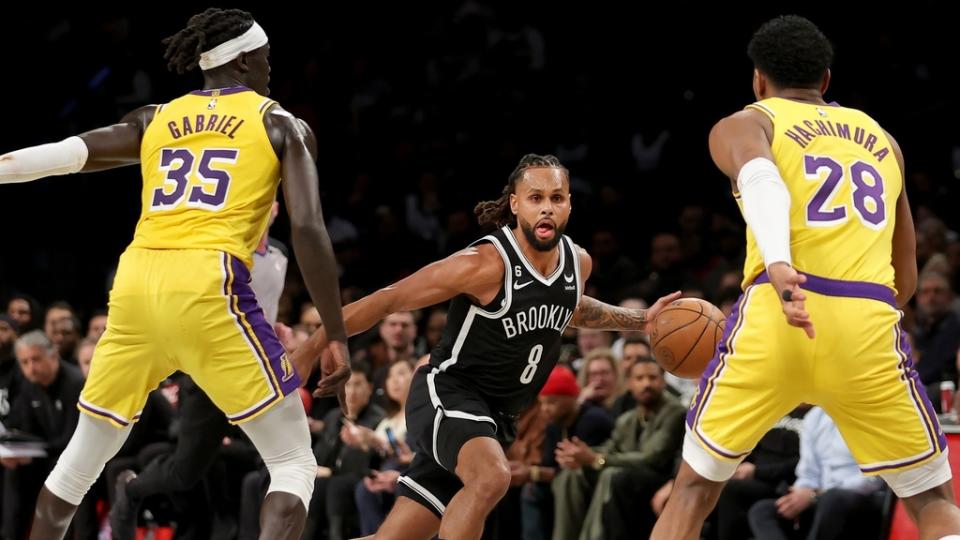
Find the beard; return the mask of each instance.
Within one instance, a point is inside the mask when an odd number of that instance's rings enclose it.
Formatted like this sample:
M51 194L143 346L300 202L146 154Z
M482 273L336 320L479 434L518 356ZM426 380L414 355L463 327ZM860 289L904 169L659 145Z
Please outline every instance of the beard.
M536 250L544 252L550 251L557 246L561 239L567 223L557 224L554 230L554 234L552 238L548 240L542 240L537 237L533 226L517 216L517 220L521 230L527 240Z

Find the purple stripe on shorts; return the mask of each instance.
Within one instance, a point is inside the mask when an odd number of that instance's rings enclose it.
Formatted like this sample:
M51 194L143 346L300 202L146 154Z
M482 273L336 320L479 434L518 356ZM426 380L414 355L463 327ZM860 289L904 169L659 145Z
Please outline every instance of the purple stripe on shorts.
M931 451L922 456L905 462L865 468L861 467L861 471L865 473L875 473L886 470L896 469L900 469L928 459L935 453Z
M739 459L749 454L750 452L746 452L738 454L733 454L722 450L713 445L702 436L693 431L697 438L716 453L720 455L729 459Z
M913 366L911 349L899 321L896 328L899 344L899 350L904 356L904 369L912 388L911 396L926 414L926 418L924 422L931 437L940 452L944 451L947 446L946 436L939 424L939 420L927 395L925 387L920 381L918 373Z
M233 272L233 294L238 297L238 307L253 330L256 339L261 345L269 360L269 366L280 385L281 394L285 396L298 390L301 382L297 373L286 354L286 350L280 342L272 325L266 320L262 309L259 305L254 292L250 285L250 273L244 263L235 257L228 255Z
M896 308L896 302L893 290L886 286L875 283L839 280L821 277L806 273L799 272L806 276L807 280L801 287L802 289L830 296L864 298L885 302ZM756 284L769 283L769 277L765 270L752 282Z
M109 418L118 424L125 427L130 424L129 422L113 414L108 411L97 408L78 400L78 406L83 409L97 416Z
M211 96L215 92L219 92L219 95L229 95L247 91L249 91L252 89L242 86L237 86L228 88L216 89L196 90L191 92L192 95Z
M725 355L729 352L727 346L731 336L740 322L741 311L747 294L743 293L734 306L729 317L727 317L725 327L716 351L714 355L701 376L696 399L688 411L686 421L691 430L695 430L694 426L700 410L701 404L705 402L708 395L707 387L713 388L712 381L722 367Z

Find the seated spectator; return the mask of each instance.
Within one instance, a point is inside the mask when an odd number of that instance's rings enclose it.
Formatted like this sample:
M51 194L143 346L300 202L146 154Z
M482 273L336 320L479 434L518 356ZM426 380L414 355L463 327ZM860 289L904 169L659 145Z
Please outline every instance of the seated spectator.
M579 386L574 375L566 367L556 366L540 393L540 411L547 423L541 457L538 464L533 466L517 461L510 461L512 480L510 484L523 486L521 498L523 540L545 540L550 537L553 520L553 498L550 485L560 467L555 457L559 441L575 437L590 446L598 446L609 439L613 426L613 419L604 409L588 402L578 405Z
M787 494L775 499L764 499L754 504L748 513L751 532L758 540L773 539L804 538L823 540L864 538L876 538L879 533L880 508L872 496L883 487L882 480L877 476L868 477L863 475L845 443L834 421L821 408L815 407L808 412L803 421L800 437L800 456L796 471L797 479Z
M15 346L16 357L25 380L13 405L6 426L40 438L46 443L47 457L35 459L27 458L4 458L0 461L6 470L4 481L2 532L3 538L18 539L23 538L30 522L37 495L57 459L66 446L76 427L79 413L77 403L84 380L79 368L60 360L53 344L41 331L35 330L20 337Z
M618 367L621 380L627 381L630 367L641 358L652 358L651 348L646 337L639 335L632 335L625 339L622 348L622 353ZM615 419L625 412L630 411L635 409L636 405L633 395L629 388L625 388L620 396L615 400L611 410L612 417Z
M594 349L587 355L580 373L579 382L581 387L580 402L588 402L601 407L610 412L619 394L621 386L621 379L618 367L612 352L608 347Z
M634 534L633 538L645 537L652 525L652 516L635 515L647 506L635 502L649 500L657 489L668 479L683 439L685 407L665 391L666 385L661 367L650 359L643 359L632 365L628 384L638 404L636 409L623 414L616 421L611 438L600 446L592 448L578 438L566 439L558 443L556 454L558 462L563 469L555 478L552 485L555 501L554 540L580 539L587 540L625 537L633 521L643 521L639 526L646 529L646 534Z
M590 352L598 348L609 348L613 341L614 334L611 332L586 328L578 328L568 327L569 331L575 332L577 347L581 356L572 361L572 367L576 373L582 372L585 361Z
M354 448L360 448L367 451L372 450L384 458L378 471L374 471L357 484L354 495L359 513L362 535L374 534L384 520L394 501L393 493L397 479L412 461L413 454L406 442L405 406L413 373L413 366L411 362L401 360L391 365L385 383L386 416L373 430L360 426L344 426L341 431L341 436L344 442Z
M6 314L0 314L0 422L4 422L16 397L22 378L14 349L14 345L17 339L19 326L16 320Z
M615 357L623 359L624 353L624 347L629 339L635 337L643 338L646 336L640 331L620 331L616 339L611 346ZM649 307L648 303L644 299L629 297L620 301L619 306L630 309L645 309ZM621 362L621 376L625 378L625 368L630 366L624 366Z
M106 329L107 323L107 312L104 310L96 310L88 321L88 328L86 338L91 339L95 342L100 339Z

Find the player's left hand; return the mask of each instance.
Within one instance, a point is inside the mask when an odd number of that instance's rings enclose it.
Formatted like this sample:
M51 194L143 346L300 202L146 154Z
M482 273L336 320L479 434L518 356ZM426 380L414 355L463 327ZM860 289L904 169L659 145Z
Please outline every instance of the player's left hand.
M346 400L345 386L351 375L351 370L349 362L349 352L345 343L337 341L330 341L321 355L321 379L314 393L314 397L324 397L336 395L344 416L350 417Z
M805 308L806 297L800 286L807 281L806 276L798 272L791 266L783 262L777 262L770 265L767 269L768 276L780 299L784 315L790 325L802 328L810 339L815 338L815 331L809 315Z
M676 291L658 299L655 303L645 310L646 314L645 318L646 322L644 325L643 332L648 335L652 333L655 329L655 320L660 311L661 311L672 302L680 298L683 293L680 291Z
M776 500L776 505L778 513L786 519L791 520L795 519L813 503L815 492L812 488L800 487L791 487L789 493Z

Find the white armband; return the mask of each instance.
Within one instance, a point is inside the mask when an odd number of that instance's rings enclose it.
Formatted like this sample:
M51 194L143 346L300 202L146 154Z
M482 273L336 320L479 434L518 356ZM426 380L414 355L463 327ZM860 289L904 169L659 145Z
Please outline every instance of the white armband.
M88 155L88 149L81 137L73 136L59 142L46 144L17 150L0 156L0 184L26 182L49 176L69 174L79 172L85 165Z
M744 165L738 174L737 185L741 196L744 218L753 233L764 260L765 267L777 262L792 264L790 249L790 214L791 200L790 195L777 167L773 162L765 158L755 158Z

